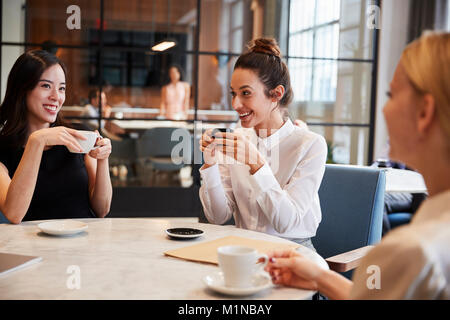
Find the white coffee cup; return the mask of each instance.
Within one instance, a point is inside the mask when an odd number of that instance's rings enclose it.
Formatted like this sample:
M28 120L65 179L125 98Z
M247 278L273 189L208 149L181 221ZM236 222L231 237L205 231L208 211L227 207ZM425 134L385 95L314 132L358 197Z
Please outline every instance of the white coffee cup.
M224 277L225 286L230 287L241 288L252 287L252 279L255 274L262 272L268 261L267 255L258 253L256 249L242 246L223 246L218 248L218 261ZM260 258L264 258L264 262L258 262Z
M71 152L78 153L89 153L90 151L95 149L99 147L100 146L95 146L96 141L99 136L96 132L90 131L77 130L77 132L81 133L82 135L86 137L86 140L77 139L77 140L81 147L83 151L82 152L78 151L75 151L71 150Z

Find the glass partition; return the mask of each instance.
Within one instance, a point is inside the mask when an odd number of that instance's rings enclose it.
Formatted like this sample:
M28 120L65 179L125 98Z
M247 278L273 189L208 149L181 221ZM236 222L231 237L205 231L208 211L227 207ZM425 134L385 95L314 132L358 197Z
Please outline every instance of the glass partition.
M376 31L366 27L368 6L375 4L368 0L138 0L3 0L2 4L1 67L1 93L4 97L8 73L18 56L25 51L38 48L55 53L68 67L68 84L66 101L62 112L74 124L84 125L91 130L98 129L113 141L113 151L110 161L113 184L117 187L175 187L188 188L199 187L198 168L201 164L201 155L198 151L198 140L202 131L211 127L233 127L239 125L237 114L232 108L229 87L235 62L250 40L263 36L274 37L278 42L290 72L294 95L289 111L291 118L305 120L312 130L324 135L332 148L334 162L366 165L373 145L370 136L374 121L371 114L375 107L373 98ZM173 65L177 67L180 79L170 77ZM176 104L171 102L175 96L184 96ZM171 42L175 45L165 50L157 51ZM169 152L162 146L170 146L175 153ZM184 143L188 144L182 153L179 149ZM167 111L175 105L175 112ZM175 164L181 158L182 164Z

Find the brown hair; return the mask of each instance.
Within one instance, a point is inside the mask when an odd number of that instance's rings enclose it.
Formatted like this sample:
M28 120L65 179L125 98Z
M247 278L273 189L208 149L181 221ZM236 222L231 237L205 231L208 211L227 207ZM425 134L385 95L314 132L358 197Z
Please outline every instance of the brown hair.
M281 51L275 39L271 38L260 38L251 41L248 46L248 51L240 56L235 64L234 69L240 68L253 70L265 87L265 95L269 98L273 97L272 92L270 92L279 85L283 86L285 90L283 97L279 100L279 105L285 107L290 103L293 97L293 94L290 81L290 77L288 69L285 63L281 58Z
M28 127L28 112L26 102L27 94L36 87L44 71L55 64L59 64L63 70L67 79L66 67L55 55L43 50L32 50L24 53L17 59L9 73L4 101L0 106L0 140L13 147L22 147L25 143ZM59 113L56 120L51 126L63 125L67 125Z

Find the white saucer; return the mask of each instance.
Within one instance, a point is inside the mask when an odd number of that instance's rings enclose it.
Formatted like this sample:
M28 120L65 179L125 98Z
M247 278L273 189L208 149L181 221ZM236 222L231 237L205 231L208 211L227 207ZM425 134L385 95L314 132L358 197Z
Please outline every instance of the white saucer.
M236 296L242 296L251 295L273 286L271 279L269 275L264 273L259 273L253 276L252 281L253 286L246 288L242 288L228 287L224 285L224 280L222 272L216 272L216 273L206 276L203 279L204 283L211 289L220 293Z
M84 222L73 220L60 220L56 221L45 222L38 224L38 228L43 232L52 235L73 235L81 232L87 229L88 225Z

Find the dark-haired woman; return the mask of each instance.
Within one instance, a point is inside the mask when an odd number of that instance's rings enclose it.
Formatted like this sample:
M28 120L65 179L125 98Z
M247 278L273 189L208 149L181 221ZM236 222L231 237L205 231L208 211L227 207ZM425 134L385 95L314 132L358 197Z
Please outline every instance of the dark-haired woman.
M15 63L9 75L5 97L0 109L0 210L11 223L19 223L23 220L40 220L44 219L104 217L109 211L112 195L112 189L109 174L108 158L111 152L111 144L108 139L98 138L95 145L101 146L85 155L80 153L82 149L77 139L85 140L84 136L76 130L66 127L60 117L59 112L65 100L66 80L66 70L62 62L55 56L45 51L38 50L23 53Z
M287 65L281 60L280 50L274 39L262 39L253 41L248 52L240 56L235 65L231 81L232 106L239 113L241 128L232 133L226 133L206 131L201 140L201 148L205 162L200 171L203 183L199 193L206 217L210 222L220 224L224 223L233 216L238 227L267 233L289 239L312 248L310 238L314 236L321 219L321 214L318 193L325 167L327 148L324 138L308 130L294 125L289 118L284 118L285 108L293 97Z
M166 118L175 120L184 119L187 117L187 113L189 109L190 93L190 85L186 82L182 81L182 73L181 69L177 66L174 65L169 68L169 74L170 82L166 85L162 87L161 92L161 99L160 114Z

